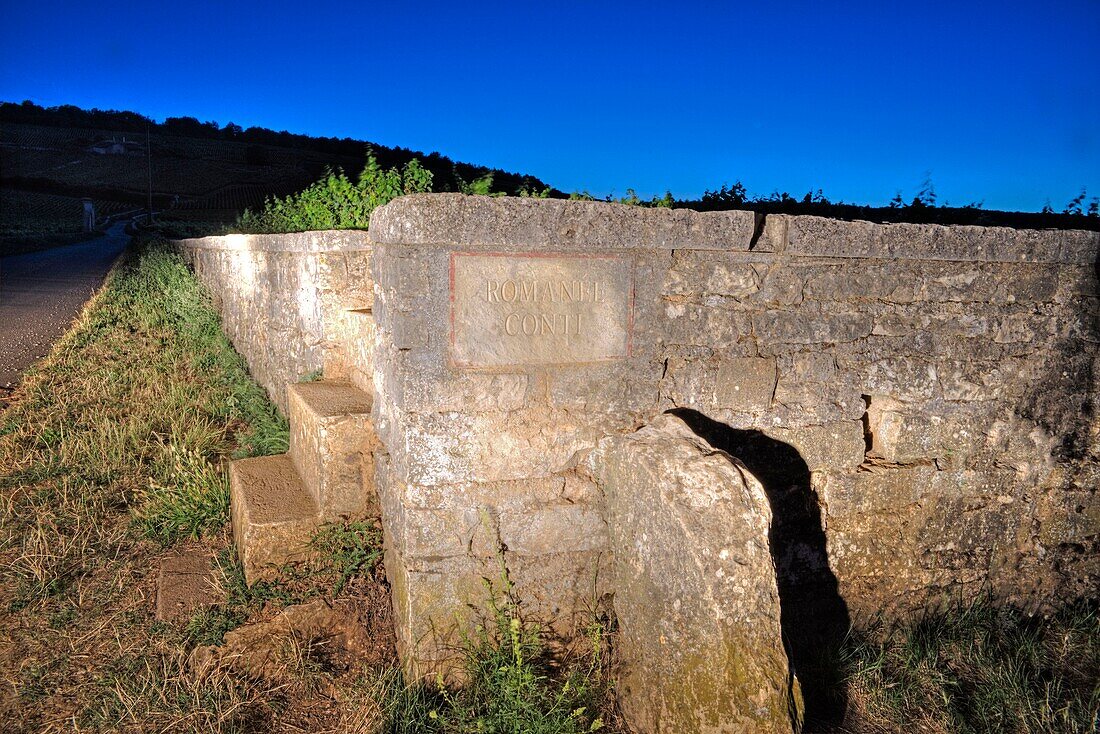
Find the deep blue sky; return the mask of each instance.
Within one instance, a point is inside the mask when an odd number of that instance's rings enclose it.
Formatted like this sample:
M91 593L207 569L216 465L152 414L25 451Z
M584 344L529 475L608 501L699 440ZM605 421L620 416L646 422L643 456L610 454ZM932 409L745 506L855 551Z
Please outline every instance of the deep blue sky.
M158 119L180 115L305 133L353 137L447 154L457 159L535 174L561 190L623 195L630 186L647 195L668 190L683 198L740 178L753 194L821 188L833 199L882 205L899 189L911 198L928 171L941 199L957 205L984 199L986 208L1039 209L1048 198L1058 210L1084 186L1100 195L1100 0L1025 3L907 2L600 3L370 2L65 3L0 1L0 100L135 110Z

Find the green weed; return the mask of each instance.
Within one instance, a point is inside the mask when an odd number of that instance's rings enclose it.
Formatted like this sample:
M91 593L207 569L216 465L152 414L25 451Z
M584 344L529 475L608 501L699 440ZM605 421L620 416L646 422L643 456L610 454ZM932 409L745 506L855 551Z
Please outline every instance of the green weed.
M301 383L315 382L323 379L323 369L316 369L300 376L298 381Z
M610 685L605 644L607 629L598 623L589 629L588 646L559 666L554 666L544 647L543 633L538 625L523 620L506 574L502 574L503 592L498 592L486 581L489 614L486 621L463 639L459 678L465 681L461 687L450 690L439 678L434 685L406 685L400 675L392 671L379 679L379 695L385 720L381 730L385 734L420 732L527 734L572 734L601 731L607 726L602 714L610 709Z
M373 568L381 559L382 532L379 526L372 522L354 522L343 524L327 524L318 529L312 540L312 546L317 555L314 573L328 573L336 576L331 592L335 596L339 595L351 579L361 575Z
M229 498L229 483L224 468L212 463L196 450L175 451L169 455L173 466L167 470L165 479L150 478L148 489L139 493L138 509L135 514L136 524L143 535L167 545L184 536L199 538L205 533L220 530L228 520Z

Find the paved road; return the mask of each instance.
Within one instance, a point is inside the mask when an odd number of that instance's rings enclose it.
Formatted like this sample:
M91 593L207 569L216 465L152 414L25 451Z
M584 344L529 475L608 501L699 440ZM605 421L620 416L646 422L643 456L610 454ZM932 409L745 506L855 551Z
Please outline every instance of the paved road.
M101 284L110 267L129 241L129 236L124 233L126 222L112 225L105 236L73 245L31 253L0 258L0 405L5 394L19 379L23 371L47 353L56 339L66 331L87 300Z

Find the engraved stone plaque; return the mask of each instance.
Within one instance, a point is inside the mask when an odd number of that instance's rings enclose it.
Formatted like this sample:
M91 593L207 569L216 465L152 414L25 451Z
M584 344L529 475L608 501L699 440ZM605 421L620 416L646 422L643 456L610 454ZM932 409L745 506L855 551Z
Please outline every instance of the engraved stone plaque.
M631 262L625 257L596 255L558 255L550 253L452 253L450 279L452 360L459 367L485 367L593 362L623 358L630 355L633 312L633 273Z

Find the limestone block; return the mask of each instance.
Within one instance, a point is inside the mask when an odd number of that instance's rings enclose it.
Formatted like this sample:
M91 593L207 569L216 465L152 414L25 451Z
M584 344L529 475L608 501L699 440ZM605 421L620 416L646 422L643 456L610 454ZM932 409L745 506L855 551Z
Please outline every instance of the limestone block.
M477 610L486 609L490 594L501 592L502 569L497 559L479 560L463 556L446 558L406 559L388 544L385 549L384 564L391 592L398 654L409 680L431 679L437 673L448 674L458 662L460 631L469 631L477 620Z
M844 522L846 518L852 521L859 516L878 513L887 513L894 509L909 507L918 503L930 490L933 476L938 472L933 464L927 463L915 465L848 474L829 473L819 492L827 509L830 525L834 522Z
M949 227L945 239L954 246L953 251L962 255L959 259L965 259L965 253L976 253L975 259L987 259L999 262L1057 262L1061 253L1058 238L1045 231L1008 228L1009 227L987 227L958 225Z
M504 412L421 414L406 414L399 417L398 440L406 448L393 452L393 459L403 481L409 484L425 485L508 481L551 475L569 468L571 459L577 452L590 448L599 437L619 429L623 421L621 417L595 412L589 413L536 406L528 409Z
M1047 492L1042 495L1037 513L1041 523L1038 538L1043 545L1052 548L1062 543L1078 543L1083 545L1100 538L1100 490L1094 487L1089 490Z
M930 399L940 394L939 371L938 366L934 361L910 357L891 357L868 362L861 359L857 360L850 359L848 354L838 351L838 363L843 367L851 367L859 371L862 383L867 393L883 395L904 402L917 402Z
M564 498L568 501L579 501L568 492L582 492L578 487L581 481L570 473L563 476L545 476L513 480L422 485L417 484L401 485L401 495L405 504L410 507L433 509L458 505L501 507L507 504L523 501L539 503L550 503Z
M772 213L763 215L764 219L763 227L758 227L759 236L752 251L782 253L787 246L790 215Z
M653 411L658 402L658 384L664 366L656 360L631 359L618 362L598 364L580 364L548 369L545 373L549 388L548 392L550 404L554 407L614 414L621 416Z
M875 260L857 260L841 264L819 263L802 266L805 274L804 294L806 298L822 300L879 300L898 303L909 303L921 299L921 280L912 272L921 265L907 262L882 262Z
M312 494L323 517L327 519L378 514L378 504L374 489L373 447L376 441L370 413L372 402L370 395L350 384L325 380L313 382L299 383L288 386L291 432L290 455L305 485Z
M609 527L614 558L615 610L619 625L618 650L623 664L617 691L628 724L637 732L789 732L800 723L801 696L788 665L781 638L779 596L768 540L771 514L762 486L740 463L694 436L680 420L667 415L632 435L604 439L590 457L590 470L607 495Z
M807 301L801 309L789 311L770 311L754 314L752 318L752 331L763 351L773 354L782 352L776 345L792 344L803 345L824 345L855 341L872 333L873 319L869 314L859 311L828 312L809 307Z
M905 464L923 460L947 461L955 466L984 447L993 420L988 403L973 403L962 406L942 403L930 405L923 411L914 411L888 398L878 398L872 394L867 412L867 426L871 439L871 453L889 462Z
M776 384L776 363L774 358L757 357L694 359L689 356L670 356L665 363L665 374L660 393L668 406L689 407L709 413L732 413L759 414L770 408Z
M374 346L377 335L377 327L370 309L340 309L326 315L323 373L327 379L351 382L361 389L373 392L371 377L373 370L373 358Z
M1059 242L1059 261L1065 263L1089 265L1094 267L1100 256L1100 232L1076 230L1064 230L1049 234Z
M784 260L771 263L759 263L755 266L760 284L759 289L749 300L753 306L790 306L800 304L804 298L804 269L794 267Z
M1061 303L1079 296L1087 296L1095 299L1100 293L1100 280L1094 266L1064 265L1055 272L1054 276L1057 286L1057 291L1053 299Z
M286 454L233 461L230 465L230 491L233 534L247 583L274 576L283 564L308 558L311 535L320 523L320 515L316 502L299 477L290 457Z
M866 445L863 427L861 421L849 420L825 424L793 428L768 428L764 431L769 437L791 445L798 451L811 471L824 470L840 471L853 468L861 464L865 456Z
M860 221L849 222L810 216L793 216L788 218L788 239L786 251L790 254L821 255L843 257L865 257L877 254L873 223Z
M1045 232L1033 230L1018 230L1002 227L947 226L934 224L884 224L874 226L875 251L878 256L909 259L1014 262L1024 261L1056 262L1060 257L1057 238Z
M835 355L829 351L807 352L783 355L776 359L777 380L774 390L774 400L779 404L798 407L807 411L816 411L819 407L844 402L845 397L859 399L862 388L849 370L842 371L838 369ZM862 415L861 408L855 417Z
M328 251L319 253L318 268L322 299L325 309L372 308L374 293L374 284L371 272L372 253L369 244L362 244L365 249L350 251Z
M734 249L747 250L755 229L755 214L746 211L700 212L683 209L651 209L599 202L570 202L551 199L469 196L458 194L415 194L401 197L374 211L371 218L370 236L373 243L419 245L459 244L472 248L507 248L576 250L667 249L686 248L723 250Z
M805 294L807 298L888 302L902 304L935 302L982 303L1030 303L1051 301L1058 284L1055 267L1036 263L1009 263L890 260L852 260L841 265L820 262L798 266L806 273Z
M492 558L500 551L497 513L491 506L471 504L467 505L435 508L420 508L403 506L396 512L388 512L384 519L391 534L393 547L406 559L467 556L481 558Z
M375 299L372 310L383 337L395 348L429 352L438 359L448 347L450 339L449 314L449 253L444 250L428 249L422 251L399 247L383 246L377 248L372 259L372 270L375 280Z
M661 331L659 341L665 344L688 345L700 345L734 354L755 354L752 314L748 311L727 309L688 303L666 302L660 325Z
M196 609L218 603L220 599L212 569L212 558L205 549L188 548L175 552L162 560L157 578L155 618L161 622L191 615Z
M551 645L580 638L611 591L611 557L607 550L564 552L564 545L558 552L542 555L506 554L508 572L524 614L546 631Z
M781 392L782 380L777 388L775 403L772 408L764 417L763 424L773 426L787 426L804 424L819 425L860 420L865 412L865 402L857 390L849 390L843 386L823 385L815 391L815 385L804 385L804 390L798 395ZM760 428L761 421L734 424L733 416L718 415L714 417L737 428Z
M760 412L770 407L777 380L776 364L774 358L735 358L721 360L718 365L715 387L715 400L718 407L741 412Z
M750 296L758 291L760 278L752 263L739 259L737 253L677 249L674 251L672 265L668 272L663 290L663 294L701 298L708 295L717 295L740 299Z
M1000 469L976 471L938 471L930 464L894 468L878 467L848 475L830 475L819 490L827 513L829 559L845 598L857 617L882 611L888 617L948 601L976 589L1022 559L1031 513L1024 503L1019 479L1015 471Z
M579 552L606 550L608 541L606 523L599 508L593 505L564 502L549 504L539 504L527 502L513 502L501 509L500 518L500 538L508 552L522 555L543 555L562 552L566 550Z
M784 380L794 384L804 383L827 384L836 380L838 376L838 371L835 358L830 352L811 352L788 355L776 359L776 365L780 381Z
M705 410L713 406L715 394L716 366L710 361L673 356L666 360L665 374L661 384L661 398L672 407L687 407Z
M399 407L410 412L421 413L505 411L517 410L527 405L531 379L526 373L487 373L447 371L426 371L409 369L405 374L400 392Z
M1019 397L1032 385L1032 381L1047 365L1046 353L1030 359L1009 358L1007 355L996 361L978 358L966 360L944 359L938 360L938 378L943 398L952 401L993 401Z

